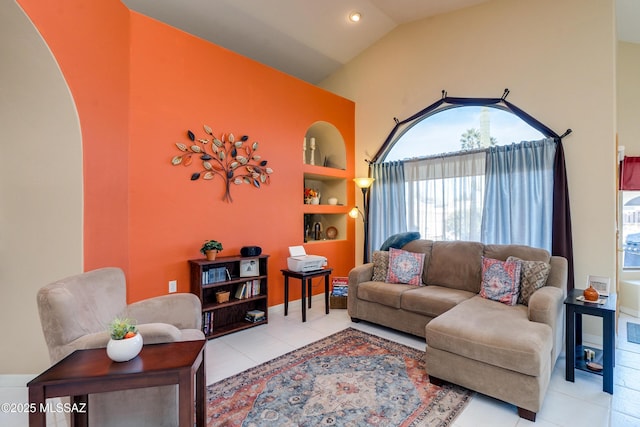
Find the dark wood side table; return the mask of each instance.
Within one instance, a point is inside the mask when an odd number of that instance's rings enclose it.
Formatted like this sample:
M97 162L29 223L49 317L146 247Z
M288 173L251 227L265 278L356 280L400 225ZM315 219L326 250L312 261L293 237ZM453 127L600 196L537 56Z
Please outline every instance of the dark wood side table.
M326 268L307 272L297 272L287 269L283 269L281 270L284 277L284 313L286 317L288 314L289 278L292 277L301 280L301 294L302 316L302 321L306 323L306 306L307 292L308 294L308 307L311 308L312 304L312 279L316 277L320 277L324 276L324 282L325 310L326 314L329 314L329 277L332 272L333 268Z
M47 398L71 396L70 408L77 408L77 411L71 411L71 426L88 426L88 394L176 384L179 386L179 427L194 426L194 401L196 426L205 426L205 385L204 340L145 345L137 357L127 362L116 363L109 359L104 348L75 351L28 383L29 407L34 409L29 415L29 427L46 426L46 409L45 402Z
M584 293L580 288L570 291L564 302L566 306L566 372L565 377L567 381L574 382L575 369L578 369L603 376L603 391L613 394L613 369L615 365L615 328L616 294L612 294L605 298L606 302L602 304L584 302L576 299ZM603 350L584 346L582 342L582 314L601 317L603 324ZM584 349L592 349L595 353L594 362L601 364L603 368L602 372L597 372L587 368L584 353Z

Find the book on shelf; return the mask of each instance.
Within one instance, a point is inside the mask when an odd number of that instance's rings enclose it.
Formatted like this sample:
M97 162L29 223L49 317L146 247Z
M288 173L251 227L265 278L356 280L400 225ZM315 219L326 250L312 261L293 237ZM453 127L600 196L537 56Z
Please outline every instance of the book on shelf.
M246 298L246 287L247 289L246 281L245 283L239 284L236 289L235 298L238 299L242 299Z
M214 317L214 313L212 311L208 311L203 313L203 332L206 336L212 333L213 331L214 322L213 321Z
M238 299L244 299L255 296L260 295L261 286L259 278L258 279L250 280L238 285L236 289L235 298Z
M336 296L347 296L348 290L348 277L337 276L332 278L332 288L331 295Z
M221 282L228 280L230 280L228 269L225 267L219 267L215 268L211 268L206 270L203 270L202 275L202 284L204 285Z

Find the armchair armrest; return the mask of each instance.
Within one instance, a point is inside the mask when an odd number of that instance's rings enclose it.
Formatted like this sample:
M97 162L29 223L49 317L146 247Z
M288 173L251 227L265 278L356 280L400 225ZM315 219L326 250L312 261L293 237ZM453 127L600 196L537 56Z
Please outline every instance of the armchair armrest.
M154 323L163 323L172 325L178 329L201 329L202 316L201 311L201 304L198 297L190 293L177 293L155 297L129 304L126 309L126 316L135 319L139 325Z
M110 334L106 329L100 332L84 335L72 341L62 345L51 347L49 347L50 359L53 365L68 355L76 350L98 348L105 348L110 338Z

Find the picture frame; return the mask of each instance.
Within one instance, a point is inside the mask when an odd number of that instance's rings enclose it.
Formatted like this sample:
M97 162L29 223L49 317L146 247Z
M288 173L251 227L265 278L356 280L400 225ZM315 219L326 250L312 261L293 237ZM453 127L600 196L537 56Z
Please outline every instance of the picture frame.
M610 283L611 281L609 277L602 276L588 275L587 280L586 287L591 286L598 291L599 295L605 297L609 296L610 290Z
M257 258L250 258L252 259L240 260L239 264L240 272L240 277L253 277L259 275L259 263Z

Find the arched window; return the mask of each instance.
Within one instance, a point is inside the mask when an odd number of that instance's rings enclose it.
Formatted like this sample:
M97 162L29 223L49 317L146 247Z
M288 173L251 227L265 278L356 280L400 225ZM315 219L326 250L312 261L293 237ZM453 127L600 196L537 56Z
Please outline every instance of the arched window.
M548 249L553 255L565 256L569 264L569 289L573 289L573 262L570 212L562 138L571 133L571 129L560 135L505 99L509 92L506 88L501 98L466 98L448 97L443 90L441 99L403 120L394 119L396 124L370 163L370 174L374 181L369 194L368 226L365 232L365 259L393 234L409 231L420 231L422 238L437 240L472 240L498 244L521 244Z
M462 152L510 144L515 142L539 140L545 138L543 134L512 113L503 108L496 106L449 106L434 111L415 121L402 130L392 142L389 148L382 158L384 162L425 157L447 153Z

